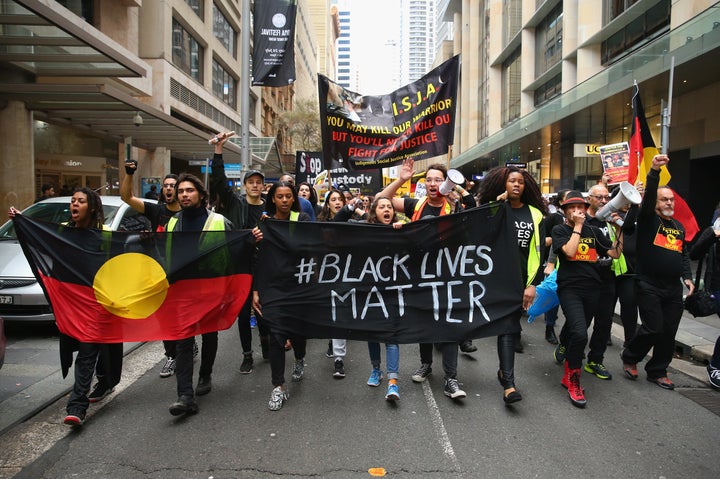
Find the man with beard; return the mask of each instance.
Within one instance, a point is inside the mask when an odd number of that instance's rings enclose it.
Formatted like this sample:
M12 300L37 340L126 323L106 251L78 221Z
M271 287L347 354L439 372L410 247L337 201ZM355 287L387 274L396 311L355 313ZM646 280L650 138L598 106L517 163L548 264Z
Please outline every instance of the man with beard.
M175 416L186 414L196 414L199 409L195 399L195 395L201 396L209 393L212 387L211 376L218 345L218 331L202 333L202 349L198 383L195 391L192 386L193 374L193 353L195 342L194 335L177 341L176 374L178 399L169 408L170 413ZM223 216L208 209L208 193L201 180L189 173L182 173L176 182L176 194L182 210L169 220L166 230L170 232L180 232L197 231L220 232L233 229L233 224ZM221 238L216 234L202 237L197 246L199 250L209 251L216 250L206 267L212 270L214 261L221 265L231 260L221 248L217 248L216 242ZM172 261L172 255L168 253L167 262ZM169 252L173 249L168 247Z
M622 353L624 375L632 380L638 379L637 363L644 359L652 347L653 353L646 365L647 380L665 389L674 389L674 385L667 375L667 369L673 357L676 334L683 310L683 282L691 295L694 290L683 225L674 219L674 192L667 186L658 186L661 167L669 162L668 156L663 154L653 157L651 170L647 173L646 189L636 223L637 259L636 293L641 325ZM633 223L626 220L626 225Z
M164 231L166 225L171 217L182 209L177 199L175 189L178 176L174 174L167 174L163 180L160 200L156 203L144 201L133 194L133 176L137 169L137 161L128 159L125 163L126 174L121 182L120 191L121 199L139 213L147 217L151 224L152 231ZM165 352L166 360L159 374L161 378L166 378L171 376L175 373L176 341L163 341ZM197 347L194 352L197 354Z

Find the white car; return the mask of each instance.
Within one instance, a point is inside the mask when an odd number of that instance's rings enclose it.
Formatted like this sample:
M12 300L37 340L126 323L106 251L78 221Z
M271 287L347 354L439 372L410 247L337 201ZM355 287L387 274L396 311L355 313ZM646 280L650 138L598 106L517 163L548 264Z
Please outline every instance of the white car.
M17 239L12 221L8 221L0 229L0 314L7 322L20 321L43 322L54 322L54 315L41 287L34 276ZM121 200L120 196L101 196L106 225L114 231L141 231L150 229L149 221ZM49 222L60 223L70 220L70 196L47 199L34 204L22 211L23 215ZM151 203L156 200L143 200Z

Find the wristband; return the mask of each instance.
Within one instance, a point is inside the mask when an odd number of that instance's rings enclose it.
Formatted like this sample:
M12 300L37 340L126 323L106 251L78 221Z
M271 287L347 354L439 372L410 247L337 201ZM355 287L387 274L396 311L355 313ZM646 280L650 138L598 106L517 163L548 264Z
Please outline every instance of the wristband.
M130 175L134 175L135 172L137 168L137 161L135 160L126 160L126 164L125 168L126 174ZM127 164L127 163L131 163L134 167L135 168L130 168Z
M581 233L576 231L573 231L572 234L576 234L580 236L581 236Z

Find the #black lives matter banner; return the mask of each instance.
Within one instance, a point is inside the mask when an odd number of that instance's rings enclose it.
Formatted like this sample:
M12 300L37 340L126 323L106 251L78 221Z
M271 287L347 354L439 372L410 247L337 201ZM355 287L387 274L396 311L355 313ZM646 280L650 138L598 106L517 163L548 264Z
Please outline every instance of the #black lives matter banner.
M418 80L387 95L379 96L365 96L345 89L322 75L318 75L321 127L325 169L337 168L337 163L350 170L380 168L395 165L409 158L420 160L446 154L453 140L459 67L459 56L454 56Z
M341 338L397 343L442 342L490 336L517 331L524 289L514 231L506 216L506 208L481 207L452 215L433 218L405 225L399 230L384 226L350 223L286 222L267 220L261 226L265 238L260 244L259 264L254 279L254 288L259 291L263 316L273 331L292 337L296 335L309 338Z
M295 80L294 38L297 0L255 0L254 15L254 25L252 65L253 86L281 87L292 84Z

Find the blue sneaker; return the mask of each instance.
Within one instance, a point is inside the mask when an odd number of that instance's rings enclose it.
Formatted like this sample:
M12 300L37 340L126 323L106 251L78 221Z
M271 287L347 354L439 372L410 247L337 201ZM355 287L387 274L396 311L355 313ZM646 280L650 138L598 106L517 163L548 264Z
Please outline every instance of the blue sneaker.
M388 401L396 401L400 399L398 386L394 383L390 383L388 386L387 395L386 393L385 399Z
M373 368L373 369L367 383L368 386L376 387L379 386L383 378L383 372L379 369Z

